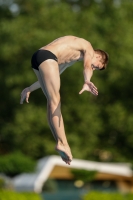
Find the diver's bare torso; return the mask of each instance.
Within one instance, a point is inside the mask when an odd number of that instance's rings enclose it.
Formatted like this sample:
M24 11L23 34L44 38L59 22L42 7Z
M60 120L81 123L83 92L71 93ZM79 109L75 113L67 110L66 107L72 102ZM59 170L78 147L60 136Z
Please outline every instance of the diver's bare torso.
M42 49L48 50L55 54L58 59L59 70L61 74L67 67L68 67L74 64L75 62L83 60L84 56L84 51L87 44L88 46L93 53L93 49L91 45L88 41L84 40L84 39L73 36L63 36L65 37L61 37L55 40L49 44L41 48Z

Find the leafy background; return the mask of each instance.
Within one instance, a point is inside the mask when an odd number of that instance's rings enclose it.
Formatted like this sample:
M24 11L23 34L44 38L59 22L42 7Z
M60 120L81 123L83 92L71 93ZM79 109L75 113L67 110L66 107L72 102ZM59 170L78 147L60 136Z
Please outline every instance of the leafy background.
M129 0L68 0L8 0L4 1L0 0L0 89L0 151L1 160L7 156L18 155L19 152L20 157L24 155L29 159L29 163L47 155L57 154L54 149L55 142L48 126L46 114L46 101L45 97L40 89L32 93L30 99L30 104L19 105L21 91L26 87L30 85L37 80L31 68L30 59L33 53L42 46L61 36L68 35L74 35L82 37L91 42L93 48L100 48L108 52L110 56L110 61L108 65L107 70L99 72L95 71L92 80L100 92L97 98L88 93L78 94L82 87L83 83L83 63L80 62L69 68L61 75L61 91L62 111L65 123L66 133L74 158L102 161L117 162L132 162L133 142L133 118L132 107L133 91L132 87L133 65L133 44L132 46L133 30L132 22L133 16L133 3ZM12 173L18 173L13 171Z

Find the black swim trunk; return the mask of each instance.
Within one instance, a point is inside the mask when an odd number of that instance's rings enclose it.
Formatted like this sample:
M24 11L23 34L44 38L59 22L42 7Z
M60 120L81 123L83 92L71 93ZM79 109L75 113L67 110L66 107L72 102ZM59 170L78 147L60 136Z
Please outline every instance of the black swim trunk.
M50 51L41 49L37 51L33 54L33 55L31 59L31 63L32 67L33 68L37 70L39 70L39 65L46 60L51 59L52 59L58 62L58 61L57 57Z

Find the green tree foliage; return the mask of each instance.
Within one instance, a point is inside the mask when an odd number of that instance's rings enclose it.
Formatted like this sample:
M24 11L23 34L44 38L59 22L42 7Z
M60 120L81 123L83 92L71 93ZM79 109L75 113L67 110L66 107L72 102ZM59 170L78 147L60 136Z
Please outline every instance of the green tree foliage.
M109 193L111 194L107 193L96 192L92 192L84 196L83 200L98 200L96 199L110 200L114 199L115 200L124 200L122 199L131 200L133 197L133 195L131 194L124 195L116 193L111 193L113 194Z
M74 176L74 177L76 180L80 180L86 183L91 181L94 180L97 173L97 171L92 171L94 170L90 171L82 169L72 169L71 172Z
M9 176L14 176L23 172L30 172L34 170L35 166L35 162L33 160L26 156L21 153L17 152L15 153L14 153L3 156L0 157L0 172L7 174Z
M0 191L0 196L2 200L8 200L6 199L11 200L17 200L15 199L24 200L40 200L41 199L39 195L34 193L18 193L7 191Z
M47 192L54 192L58 190L58 186L55 180L53 179L48 179L44 184L42 190L42 191Z
M133 30L132 22L133 14L133 5L130 1L96 0L85 1L45 0L17 0L13 2L14 3L3 8L1 5L0 36L0 50L1 54L0 59L0 85L1 89L0 108L0 154L2 155L19 150L25 154L35 159L51 154L55 154L54 148L55 142L47 124L46 109L46 100L41 90L36 91L30 95L30 104L19 105L21 90L37 80L31 68L30 59L33 53L42 46L63 35L74 35L85 38L90 41L94 48L101 48L108 52L110 56L110 61L106 71L99 72L95 71L92 80L99 89L99 94L97 98L86 92L80 95L78 93L82 87L83 81L83 63L77 63L72 67L66 70L61 76L61 88L62 112L64 117L66 132L74 157L85 159L119 161L132 161L133 142L133 123L132 104L133 92L132 88L133 60L132 54L133 50L132 40ZM18 11L13 11L13 6L18 5ZM108 156L103 156L105 151ZM10 13L8 7L11 11Z

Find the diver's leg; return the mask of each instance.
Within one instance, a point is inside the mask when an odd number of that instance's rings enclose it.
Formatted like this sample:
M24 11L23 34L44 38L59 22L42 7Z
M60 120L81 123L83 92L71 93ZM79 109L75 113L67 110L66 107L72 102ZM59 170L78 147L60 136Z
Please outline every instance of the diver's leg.
M60 92L59 94L60 86L60 78L58 64L56 61L52 60L45 60L39 67L39 74L38 78L43 91L46 96L48 104L47 108L49 125L53 134L55 138L57 143L56 145L56 149L61 156L64 161L69 164L72 159L71 151L69 147L65 133L63 120L60 106L61 106L60 99Z

